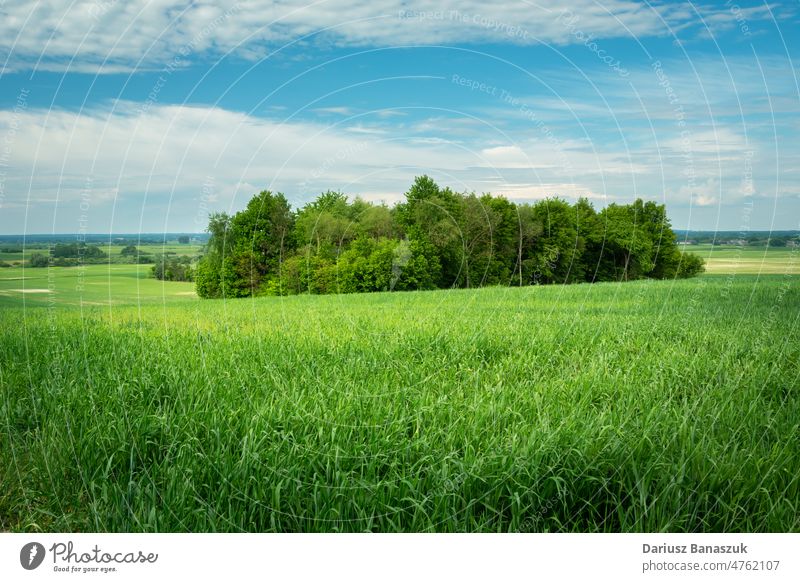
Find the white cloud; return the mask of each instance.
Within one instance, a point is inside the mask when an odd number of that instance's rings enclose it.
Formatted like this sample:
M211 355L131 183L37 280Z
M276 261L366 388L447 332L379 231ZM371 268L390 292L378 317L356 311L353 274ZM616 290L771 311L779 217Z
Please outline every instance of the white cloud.
M0 136L16 127L2 187L0 229L17 230L26 216L20 208L37 208L29 215L45 225L71 217L64 231L74 231L80 201L88 195L100 230L107 230L113 218L99 213L101 208L117 209L115 221L150 220L148 230L164 230L152 218L177 220L174 230L202 228L202 219L195 225L203 184L211 177L217 198L210 209L237 210L258 190L267 188L285 192L295 206L330 188L389 202L399 200L415 175L426 173L457 190L488 191L523 200L557 194L572 198L584 195L599 201L630 200L636 196L653 197L674 206L730 204L747 196L773 194L778 183L797 192L794 160L800 159L793 141L781 145L779 165L773 137L747 132L734 122L710 126L707 119L691 125L689 159L674 120L665 119L654 133L632 113L621 114L618 132L607 125L594 127L584 135L574 119L548 119L545 114L556 105L546 103L542 112L555 139L528 124L509 123L490 131L482 119L500 119L501 110L444 116L434 108L430 117L419 117L395 130L378 116L359 116L357 120L283 121L252 116L219 108L118 102L84 111L44 110L0 111ZM135 224L114 230L138 230ZM686 83L675 74L674 83ZM647 102L664 98L654 94Z
M723 192L716 178L710 178L699 183L681 186L673 197L677 200L687 204L701 207L705 207L718 204Z
M382 135L386 133L386 130L381 129L373 127L368 127L361 124L357 124L355 125L346 127L346 131L351 133L371 135Z
M143 215L153 231L166 211L190 221L198 214L199 200L205 184L213 184L214 199L208 210L237 210L256 192L265 188L285 192L295 206L331 187L372 199L398 200L416 174L429 173L442 183L458 189L483 191L488 181L515 197L540 197L547 184L568 184L575 176L589 174L597 163L587 152L568 173L558 166L547 144L530 142L487 148L416 136L401 138L371 133L352 133L347 126L309 122L284 123L217 108L155 105L143 111L136 103L118 102L112 105L79 113L61 110L0 111L0 132L7 131L13 122L17 128L4 185L4 209L23 204L36 211L30 215L46 225L55 215L74 224L82 201L91 206L100 230L107 230L112 220L107 213L116 210L116 219L128 225L114 230L138 230L131 222ZM17 229L19 216L2 216L2 228ZM443 136L450 131L446 118L436 121ZM532 161L521 167L516 166L528 156ZM29 225L25 229L42 230Z
M684 139L679 136L661 140L661 147L675 155L682 155L686 152L694 160L701 157L719 161L723 160L734 161L739 161L748 149L747 139L738 128L720 125L710 129L702 129L688 133Z
M335 106L331 107L324 107L312 109L315 113L328 114L348 116L352 115L354 112L352 108L344 106Z
M490 42L566 44L584 42L575 31L598 38L667 35L697 21L690 4L672 5L647 4L628 0L575 0L569 4L569 26L563 9L545 7L522 0L493 4L472 0L415 3L414 9L401 0L320 0L312 3L300 0L242 0L228 8L210 0L189 1L151 0L78 0L67 3L57 0L24 1L13 0L0 7L0 45L7 56L4 69L26 69L34 66L43 69L106 73L145 68L160 69L177 57L183 66L200 55L217 58L230 52L249 59L258 59L286 44L311 37L318 42L357 46L383 46ZM730 26L727 8L701 8L711 23ZM747 12L748 19L767 18L764 10Z
M525 153L518 145L513 145L509 146L500 146L483 149L481 154L496 167L502 167L513 168L528 167L532 165L531 159Z
M494 194L502 195L511 200L529 201L543 199L555 196L573 201L580 197L585 197L595 202L599 202L601 206L612 201L615 197L597 193L584 184L569 183L517 184L504 184L492 190Z

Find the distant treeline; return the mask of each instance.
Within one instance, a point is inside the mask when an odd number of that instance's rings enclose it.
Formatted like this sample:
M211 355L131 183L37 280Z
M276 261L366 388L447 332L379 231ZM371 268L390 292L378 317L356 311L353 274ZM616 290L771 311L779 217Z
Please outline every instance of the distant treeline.
M165 251L161 253L146 252L147 247L138 247L132 244L123 247L118 254L108 254L100 245L81 243L58 243L43 249L39 252L33 252L25 263L26 267L75 266L97 264L153 264L152 273L156 278L168 280L189 281L193 280L191 267L192 257L185 255L178 255L173 251ZM160 245L154 245L148 250L164 248Z
M74 242L72 243L57 243L39 252L32 253L27 261L26 266L34 268L53 266L61 266L68 267L95 264L118 263L154 263L153 258L137 253L135 245L123 248L119 256L110 256L99 245L82 242Z
M679 242L687 242L691 244L705 244L726 245L783 247L800 245L800 231L753 231L749 232L735 231L676 231Z
M166 244L174 241L180 243L188 244L193 240L204 244L208 239L208 233L168 233L114 234L82 234L80 236L80 242L110 245L145 244ZM41 244L52 245L58 243L71 243L76 241L77 234L38 234L0 235L0 244L8 245L12 244L29 246L35 244Z
M402 203L390 207L357 199L350 202L343 193L327 192L295 212L282 194L263 191L252 199L245 209L232 216L220 212L210 215L208 246L194 274L199 297L235 297L306 293L340 293L502 285L522 285L690 277L704 270L702 258L679 251L664 205L638 200L628 205L613 204L597 212L586 198L571 204L555 197L530 204L516 204L500 196L459 193L440 187L428 176L417 177Z
M93 264L105 262L108 256L99 246L78 242L74 243L57 243L50 248L45 250L46 254L40 253L33 253L30 257L27 264L30 267L65 266L75 266L81 264Z

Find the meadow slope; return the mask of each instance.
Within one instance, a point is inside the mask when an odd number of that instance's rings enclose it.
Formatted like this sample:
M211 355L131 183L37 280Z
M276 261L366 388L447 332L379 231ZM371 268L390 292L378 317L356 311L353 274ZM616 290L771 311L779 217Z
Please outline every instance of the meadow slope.
M168 301L74 307L33 299L25 310L6 303L0 313L0 528L8 531L800 531L800 341L798 277L709 276L693 280L446 291L201 301L176 295Z

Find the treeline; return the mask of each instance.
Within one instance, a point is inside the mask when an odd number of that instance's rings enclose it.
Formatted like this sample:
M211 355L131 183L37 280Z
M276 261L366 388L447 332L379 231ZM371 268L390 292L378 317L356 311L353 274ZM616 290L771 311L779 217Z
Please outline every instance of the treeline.
M98 246L75 242L77 243L58 243L45 250L47 254L41 253L32 253L27 262L27 266L35 268L54 266L76 266L82 264L98 264L106 262L108 255Z
M732 245L741 246L768 247L781 248L798 246L800 242L800 231L755 231L751 232L731 231L684 231L677 232L679 242L686 241L690 244L710 244L728 246Z
M32 268L39 268L51 266L60 267L71 267L84 265L118 263L128 264L133 263L145 264L154 262L153 258L139 252L135 246L130 246L123 248L119 255L110 255L102 249L99 245L77 242L75 243L57 243L39 252L31 253L25 265Z
M192 257L187 255L178 255L173 250L155 254L152 249L162 249L162 245L152 245L148 247L138 247L132 244L125 246L116 253L104 252L99 245L80 243L58 243L52 246L30 254L24 266L34 268L51 266L68 267L96 264L152 264L151 274L158 279L181 281L193 281ZM5 265L0 260L0 267ZM24 251L20 247L19 254Z
M265 191L254 197L243 210L232 216L222 213L211 214L208 229L210 239L194 274L199 297L234 297L306 293L341 293L503 285L523 285L690 277L703 271L703 259L679 250L663 205L638 200L628 205L613 204L597 212L586 198L571 204L555 197L530 204L516 204L500 196L459 193L440 187L429 176L418 177L405 196L405 201L392 207L356 199L351 202L340 192L327 192L295 212L282 194Z
M51 256L56 259L61 258L96 259L105 259L108 255L99 246L93 245L88 245L82 242L74 243L57 243L51 249Z
M159 233L103 234L81 233L81 242L106 246L111 245L161 245L176 242L182 244L189 244L193 238L202 243L206 243L209 236L205 233ZM9 245L18 245L17 248L21 251L23 243L27 247L43 245L49 248L58 243L72 244L78 235L74 234L32 234L10 235L0 234L0 252Z

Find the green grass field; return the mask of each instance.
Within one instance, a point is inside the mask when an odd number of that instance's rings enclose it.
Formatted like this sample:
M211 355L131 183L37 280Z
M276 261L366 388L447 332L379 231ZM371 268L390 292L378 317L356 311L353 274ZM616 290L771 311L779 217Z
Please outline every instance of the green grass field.
M0 270L0 307L52 307L116 305L163 304L186 298L196 298L193 283L158 281L151 276L151 265L109 264L77 267L27 268L7 268Z
M79 292L77 269L3 269L0 273L0 461L0 530L29 531L800 531L800 351L798 278L791 276L709 275L692 280L566 286L200 301L191 294L191 284L157 282L146 277L146 265L87 266Z
M701 256L706 262L706 272L716 274L791 274L800 275L800 248L779 248L759 246L738 246L686 245L679 248Z

